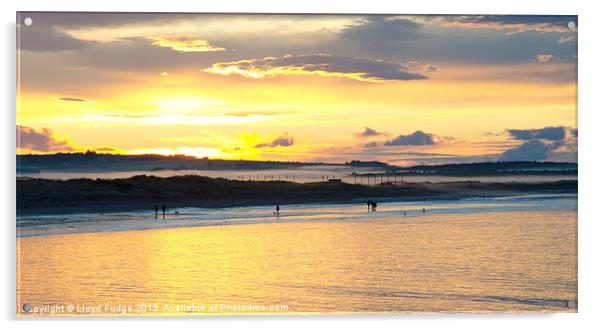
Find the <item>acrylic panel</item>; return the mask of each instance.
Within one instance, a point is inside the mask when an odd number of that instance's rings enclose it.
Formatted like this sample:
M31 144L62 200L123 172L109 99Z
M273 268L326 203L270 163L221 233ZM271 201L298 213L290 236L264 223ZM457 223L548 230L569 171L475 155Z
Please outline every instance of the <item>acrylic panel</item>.
M18 12L17 17L17 144L16 153L17 315L26 317L81 316L352 314L460 312L577 312L577 16L265 14Z

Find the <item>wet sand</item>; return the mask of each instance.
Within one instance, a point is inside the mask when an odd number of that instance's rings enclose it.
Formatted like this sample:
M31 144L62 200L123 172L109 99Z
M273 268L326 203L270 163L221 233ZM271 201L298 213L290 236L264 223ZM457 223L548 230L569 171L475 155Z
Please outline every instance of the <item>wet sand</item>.
M356 313L445 312L576 312L578 303L577 289L576 198L575 194L562 197L541 196L519 197L498 200L486 199L381 204L375 213L359 205L285 207L281 218L265 217L270 208L236 208L207 211L182 210L189 219L170 217L166 223L155 221L147 214L141 219L122 221L120 229L116 225L74 224L72 231L64 226L61 233L39 230L40 235L17 238L19 260L17 275L18 286L17 313L24 316L107 315L158 315ZM23 313L22 303L29 303L35 312Z

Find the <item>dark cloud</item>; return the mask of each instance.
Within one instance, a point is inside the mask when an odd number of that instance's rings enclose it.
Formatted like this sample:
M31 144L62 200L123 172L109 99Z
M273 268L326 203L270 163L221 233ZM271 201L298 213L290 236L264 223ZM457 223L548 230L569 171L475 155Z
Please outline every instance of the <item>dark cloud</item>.
M522 33L509 37L496 30L446 28L433 23L451 17L445 16L332 16L337 19L346 18L338 28L329 27L319 28L324 16L236 15L104 13L27 13L35 21L31 27L19 26L24 49L47 50L43 53L28 51L22 53L22 82L28 85L49 85L56 81L62 84L73 84L79 88L98 83L113 83L114 75L103 74L104 69L160 73L207 67L217 63L235 62L241 59L260 59L266 56L282 57L287 54L303 54L326 53L358 58L375 58L406 65L403 71L424 76L431 76L426 66L422 71L413 71L407 61L416 58L428 63L437 63L440 68L450 63L512 63L533 61L538 54L554 54L554 64L574 63L575 44L558 44L560 35L577 38L576 33ZM152 46L147 37L156 37L156 24L173 24L177 26L181 22L198 25L199 31L183 35L175 28L174 35L204 39L230 51L195 53L175 52L168 48ZM315 25L318 31L308 35L291 28L280 29L287 33L258 33L253 30L234 33L213 32L204 24L213 24L217 21L248 22L255 20L274 21L274 29L278 29L280 19L299 20L299 25ZM554 65L541 65L540 71L509 70L505 72L492 72L490 79L544 81L551 83L575 81L575 66L561 67L564 71L553 71ZM108 33L114 42L95 42L102 35L91 31L113 27L128 32L127 37ZM29 32L39 26L44 34L49 31L60 35L38 36L43 42L27 42ZM56 72L57 67L87 67L97 72ZM88 40L75 39L62 31ZM457 79L472 79L471 74L466 77L459 75ZM57 52L71 49L68 53Z
M360 138L368 138L382 135L386 135L386 133L375 131L377 130L367 127L365 127L364 131L360 132L354 133L354 136Z
M499 159L503 161L541 161L545 160L552 161L576 161L577 149L577 130L565 127L546 127L538 129L506 129L506 134L510 135L512 139L526 142L507 150L500 155Z
M64 12L19 12L18 17L18 27L20 46L22 50L49 52L82 49L97 43L92 41L78 39L62 31L71 28L101 27L112 26L116 27L127 24L131 24L148 23L166 21L175 21L194 17L193 14L178 14L166 13L162 14L126 13L90 13L76 12L72 13ZM25 18L31 18L33 23L30 27L22 23Z
M314 74L324 76L331 76L371 82L393 80L400 81L428 79L419 70L426 70L431 72L430 66L416 66L415 61L406 64L390 62L379 60L336 56L325 54L311 54L309 55L288 55L278 58L273 57L217 63L204 70L205 72L224 75L235 74L250 78L258 78L271 77L277 75L287 75Z
M23 150L27 150L47 152L68 151L73 151L74 149L65 141L60 141L54 138L52 131L46 128L43 128L39 131L29 127L17 125L17 148Z
M18 45L19 49L24 50L42 52L50 52L81 49L89 46L90 42L80 40L72 37L62 32L57 31L53 26L46 26L35 21L31 26L20 25L18 28L19 30Z
M435 140L434 135L418 130L413 133L406 135L400 135L397 137L384 143L385 146L409 146L428 145L432 145L436 143Z
M570 64L575 63L573 57L576 53L576 43L557 43L561 35L577 38L577 32L568 32L564 25L557 27L558 32L563 28L565 32L546 33L542 31L551 31L549 25L539 24L528 24L523 20L521 24L484 23L470 16L419 16L412 19L422 22L425 30L429 32L429 36L411 42L397 56L402 55L406 58L419 58L423 61L437 64L442 67L449 63L473 65L497 63L495 64L524 63L534 60L538 54L554 54L554 64ZM537 72L535 77L528 77L532 69L522 74L524 79L547 81L550 77ZM512 80L515 78L502 72L496 72L496 79ZM560 81L562 77L556 77L550 74L554 82ZM563 82L574 81L574 77L567 77ZM571 72L576 72L576 67L572 67ZM519 70L507 70L512 73ZM552 70L552 66L544 69Z
M391 16L369 16L361 22L357 24L349 25L340 33L343 38L355 41L359 43L364 47L372 50L387 51L397 51L407 46L411 42L422 38L427 35L421 29L421 25L415 21L408 19Z
M508 134L514 139L521 140L532 140L539 139L555 141L558 140L564 140L566 135L564 127L546 127L539 129L507 129L506 132Z
M167 20L175 20L184 18L189 16L178 14L151 14L129 13L88 13L76 12L72 13L64 12L18 12L18 19L19 47L23 50L42 52L52 52L70 50L77 50L86 48L97 43L90 41L77 39L62 31L66 27L80 27L117 26L125 24L131 24ZM25 18L31 18L33 23L29 26L22 23Z
M550 155L554 148L554 144L548 144L538 140L531 140L524 143L517 147L508 150L502 153L500 160L503 161L540 161L548 159Z
M59 100L67 102L86 102L89 100L79 98L69 97L60 97Z
M32 18L33 22L32 26L40 25L45 26L83 27L116 26L127 24L133 24L154 22L161 21L173 21L179 19L191 18L200 14L159 13L118 13L96 12L28 12L24 11L18 13L21 19L28 17Z
M255 145L255 148L270 148L279 147L277 146L285 147L292 146L294 143L294 139L289 137L285 135L277 138L272 141L273 142L267 143L263 143Z

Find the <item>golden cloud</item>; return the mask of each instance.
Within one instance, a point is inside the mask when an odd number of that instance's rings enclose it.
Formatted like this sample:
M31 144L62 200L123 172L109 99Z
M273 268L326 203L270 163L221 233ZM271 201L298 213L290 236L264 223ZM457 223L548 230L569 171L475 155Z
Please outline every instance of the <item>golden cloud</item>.
M224 48L211 45L207 40L178 37L147 37L148 40L152 41L152 45L155 46L167 48L180 52L206 52L223 51L226 49Z
M308 55L286 55L280 58L272 57L267 57L260 59L250 59L231 62L216 63L202 71L226 76L233 75L239 75L244 77L257 79L282 75L315 75L329 77L338 77L367 82L402 81L427 79L424 73L437 71L435 66L414 61L407 63L397 63L378 60L336 56L325 54L312 54Z

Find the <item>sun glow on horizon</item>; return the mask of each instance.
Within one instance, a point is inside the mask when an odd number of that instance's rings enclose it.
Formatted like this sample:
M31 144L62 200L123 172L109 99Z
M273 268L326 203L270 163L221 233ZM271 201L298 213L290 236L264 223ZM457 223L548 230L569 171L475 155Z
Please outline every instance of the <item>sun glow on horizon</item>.
M212 158L232 158L227 154L222 152L211 148L199 147L183 147L171 148L159 147L161 148L145 149L139 149L128 151L122 154L129 155L138 155L155 154L167 156L183 155L196 157L197 158L203 158L207 157Z
M439 161L445 157L462 161L502 160L506 151L523 151L536 146L537 159L576 159L576 143L569 137L576 128L576 33L543 22L503 24L464 18L403 16L380 18L376 16L213 15L131 16L119 23L90 20L91 24L68 23L60 15L48 14L49 28L73 42L64 49L39 49L24 42L21 48L17 124L23 127L17 153L74 152L99 149L120 154L154 153L230 159L316 161L376 160L381 161ZM532 130L563 127L568 132L553 145L547 139L528 140L508 134L508 130ZM546 61L537 60L537 55L545 55ZM536 48L545 44L547 50Z

